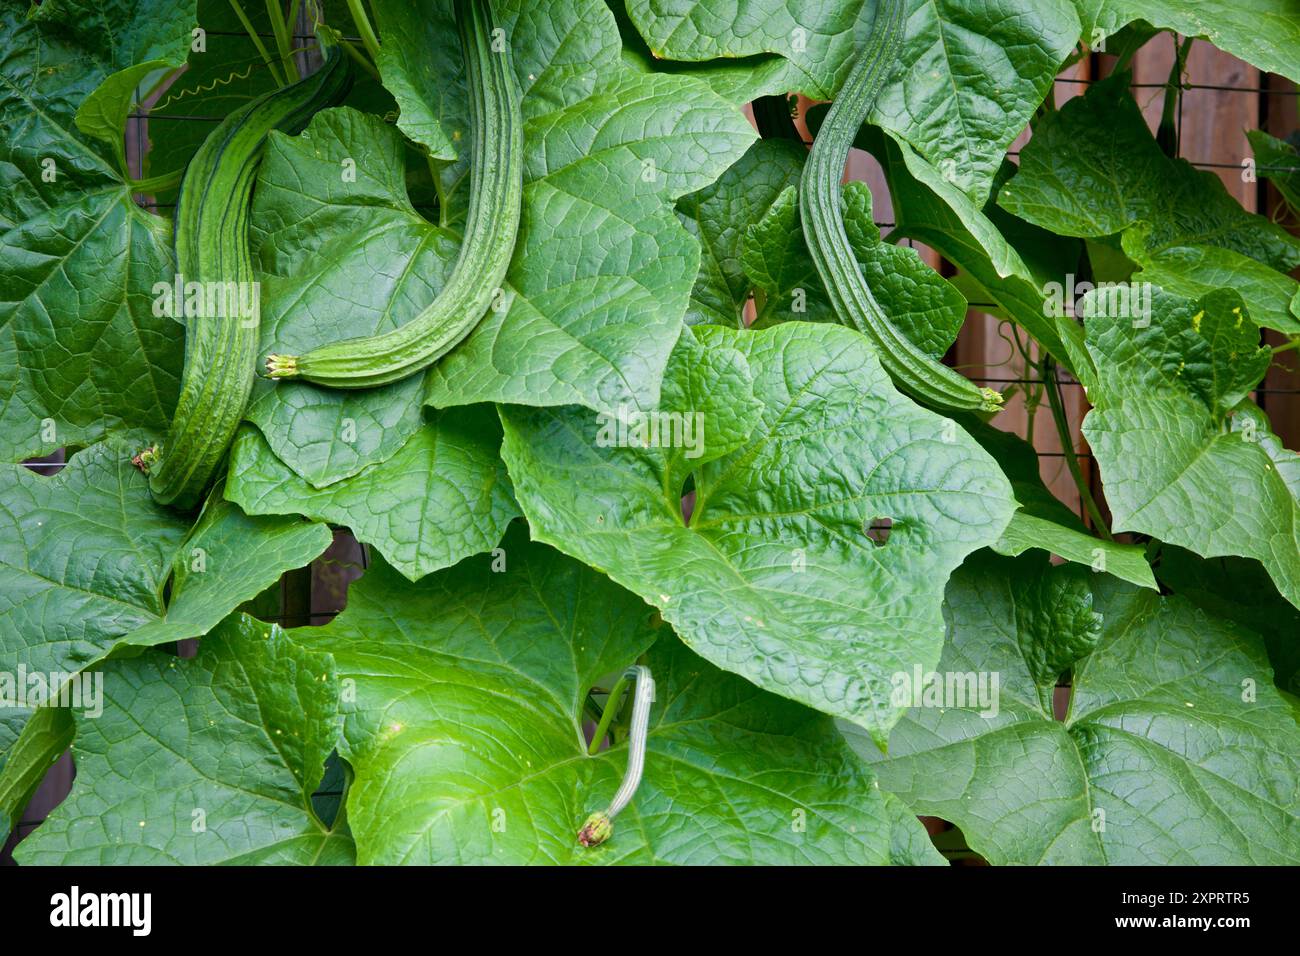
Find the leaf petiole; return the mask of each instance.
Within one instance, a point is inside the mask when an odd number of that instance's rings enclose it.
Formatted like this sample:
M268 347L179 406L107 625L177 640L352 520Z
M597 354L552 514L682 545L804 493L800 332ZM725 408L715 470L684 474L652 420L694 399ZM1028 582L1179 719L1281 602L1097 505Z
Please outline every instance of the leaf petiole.
M595 756L599 751L600 745L608 732L611 722L621 708L623 697L629 678L629 672L623 674L610 690L591 741L588 747L588 756Z
M157 176L136 180L129 180L128 185L132 193L149 194L178 185L181 180L183 170L175 170L175 171Z
M1044 358L1040 372L1048 397L1053 419L1061 444L1067 466L1095 530L1108 541L1113 541L1113 536L1105 522L1087 484L1082 475L1065 411L1057 374L1057 364L1049 358Z
M359 50L353 42L345 39L340 39L340 44L346 53L366 72L375 80L380 80L380 75L376 67L370 61L363 52Z
M266 0L265 4L270 21L280 59L280 64L286 77L291 80L298 79L296 64L293 60L293 52L289 28L280 4L280 0Z
M362 0L347 0L347 5L359 35L372 61L377 63L381 44L365 11Z
M229 0L231 6L266 65L277 85L281 87L286 86L286 80L277 67L274 59L266 48L253 24L249 19L238 0Z

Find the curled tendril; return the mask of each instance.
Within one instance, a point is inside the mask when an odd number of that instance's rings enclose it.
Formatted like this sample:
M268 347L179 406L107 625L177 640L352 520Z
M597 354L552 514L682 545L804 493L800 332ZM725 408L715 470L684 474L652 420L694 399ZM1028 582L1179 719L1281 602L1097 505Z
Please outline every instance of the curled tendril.
M158 112L188 96L196 96L201 93L215 91L218 87L232 84L236 80L248 79L251 75L256 64L251 61L248 66L242 73L238 71L232 71L228 76L215 78L209 83L203 83L191 88L182 89L178 93L170 95L163 101L151 108L151 112Z

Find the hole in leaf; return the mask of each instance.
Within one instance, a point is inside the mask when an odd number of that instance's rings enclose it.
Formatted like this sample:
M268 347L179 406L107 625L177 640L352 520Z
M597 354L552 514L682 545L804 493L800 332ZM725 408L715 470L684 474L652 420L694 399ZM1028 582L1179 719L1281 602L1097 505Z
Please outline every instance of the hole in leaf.
M66 448L57 450L46 456L23 460L22 465L32 472L45 477L54 475L65 467L71 455L75 454L76 448Z
M867 522L863 531L876 547L882 547L887 543L893 526L893 519L886 517L876 517Z
M685 525L689 526L693 512L695 500L695 491L691 490L682 496L681 501L682 514Z

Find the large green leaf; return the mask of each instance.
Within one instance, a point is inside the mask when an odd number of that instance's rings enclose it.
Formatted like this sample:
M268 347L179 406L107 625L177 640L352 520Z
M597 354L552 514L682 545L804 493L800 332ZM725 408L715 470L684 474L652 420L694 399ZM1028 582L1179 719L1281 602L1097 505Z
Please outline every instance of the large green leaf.
M347 526L360 541L373 545L397 568L412 580L495 546L518 511L499 452L502 431L492 406L472 406L438 412L388 460L320 490L313 488L282 464L259 434L250 429L239 433L233 449L226 495L252 514L299 514Z
M437 70L430 68L429 63L446 64L460 59L458 32L447 3L403 0L376 0L372 3L377 27L382 39L376 65L386 88L392 93L399 109L397 125L408 138L424 149L431 158L453 164L460 154L440 119L456 123L452 130L462 130L468 125L464 102L452 102L452 90L438 82ZM460 163L456 186L463 182L464 163ZM464 200L453 205L463 208Z
M898 395L860 334L837 326L791 322L757 333L706 327L685 334L667 374L665 409L696 430L677 437L675 448L604 447L619 439L617 423L577 409L504 408L504 457L535 536L600 569L656 607L689 646L712 662L775 692L885 734L900 712L889 703L889 674L917 663L932 667L940 646L942 583L968 552L997 540L1015 507L1006 480L994 462L956 425ZM694 479L695 500L689 522L683 518L681 496L688 475ZM883 548L871 538L885 518L893 522ZM757 398L757 415L736 413Z
M746 227L759 221L784 189L798 184L807 151L801 144L792 140L763 139L756 142L713 183L680 199L677 204L678 213L689 230L700 240L702 251L700 266L686 318L688 324L712 323L739 327L742 323L742 310L752 291L752 285L741 260Z
M1300 211L1300 151L1296 144L1300 140L1294 132L1288 140L1278 139L1261 130L1249 130L1247 134L1257 165L1258 175L1270 181L1276 188L1293 210Z
M29 671L73 673L103 659L119 645L146 645L200 636L275 581L286 570L306 565L330 545L328 528L292 519L245 516L234 504L211 500L192 531L187 521L152 501L145 478L130 462L130 454L141 444L110 439L80 452L58 474L43 477L20 465L0 465L0 575L4 596L0 604L0 670L25 665ZM170 594L164 602L164 585L171 579Z
M1143 225L1136 225L1125 232L1122 238L1123 249L1141 268L1131 276L1131 280L1148 282L1183 297L1197 298L1220 288L1233 288L1249 306L1252 319L1257 325L1290 334L1300 333L1300 319L1292 312L1291 303L1300 290L1300 283L1285 274L1233 250L1204 245L1172 246L1150 253L1145 246L1146 230Z
M125 637L125 643L132 646L149 646L203 635L245 601L249 601L277 582L284 572L306 566L329 547L333 537L327 525L301 520L296 517L265 517L243 512L237 505L222 499L220 486L211 494L208 504L172 559L169 593L164 615Z
M326 628L294 631L293 638L333 656L343 680L355 682L355 702L345 704L345 754L357 774L346 805L362 863L841 863L940 862L915 820L883 796L827 718L763 692L708 665L681 646L648 606L587 567L527 539L518 525L498 558L475 557L413 585L379 562L352 588L347 609ZM630 807L616 820L613 838L597 849L583 849L575 837L586 815L608 804L628 758L624 743L589 758L582 725L584 697L604 675L621 670L644 654L656 682L644 777Z
M45 0L38 6L27 8L30 19L52 32L60 33L80 51L79 70L91 72L99 68L111 72L150 61L183 61L190 42L190 30L195 24L196 0L140 0L136 2L99 2L95 0ZM15 10L21 6L16 3L9 3Z
M1094 571L1110 573L1120 579L1148 588L1157 589L1156 580L1145 558L1142 546L1101 539L1067 526L1019 510L1013 517L1002 537L993 547L999 553L1016 556L1032 549L1041 549L1071 562L1091 567Z
M355 853L346 826L324 827L311 810L311 796L338 735L339 692L333 660L293 645L279 629L241 615L231 618L204 641L195 660L181 660L159 651L105 665L104 713L96 719L79 720L73 749L78 772L72 793L15 852L24 864L123 865L158 864L348 864Z
M752 327L762 328L787 320L822 321L839 322L803 238L796 186L792 185L785 188L761 217L745 226L742 239L740 266L753 289L756 308ZM846 204L843 210L847 229L850 209Z
M615 16L623 44L622 61L641 73L670 73L697 78L739 107L763 96L777 93L789 89L788 75L790 68L787 62L779 56L765 54L722 61L694 62L664 60L653 53L627 13L626 5L612 2L609 6Z
M0 259L5 263L0 320L0 444L5 460L14 461L50 452L60 447L91 443L114 431L137 427L158 431L165 429L175 402L181 363L181 327L170 318L153 316L151 287L158 277L172 272L169 225L137 208L121 183L87 192L70 183L49 185L64 195L51 197L50 206L0 236ZM12 180L0 183L0 192L22 188ZM0 167L12 172L12 158Z
M834 0L826 3L797 4L782 0L761 0L748 6L707 0L703 2L627 0L628 15L656 57L668 60L699 62L775 53L787 62L783 78L785 88L819 99L829 99L848 74L853 54L872 24L875 4L861 0Z
M1005 152L1052 89L1056 73L1077 42L1079 22L1069 0L1036 0L1027 4L1018 0L910 0L901 60L873 108L869 120L909 144L951 184L979 204L987 198Z
M197 16L197 0L144 0L140 3L100 2L93 0L51 0L30 7L28 16L44 36L66 45L75 56L75 68L97 85L76 108L75 125L83 133L99 142L93 144L121 176L127 172L124 132L127 117L148 77L162 75L185 60ZM62 65L55 61L55 72L62 72Z
M0 844L6 840L53 764L66 751L72 740L74 724L69 709L56 707L24 708L11 706L7 703L0 711Z
M1194 4L1182 0L1074 0L1079 12L1084 40L1095 43L1094 35L1108 36L1134 21L1145 21L1156 28L1207 39L1215 46L1268 72L1280 73L1300 83L1300 23L1292 0L1198 0Z
M1233 557L1203 559L1184 549L1169 545L1161 545L1156 556L1156 570L1162 585L1216 616L1249 628L1263 637L1274 669L1276 686L1294 695L1300 695L1300 610L1283 599L1261 564L1255 560Z
M1069 0L1040 0L1028 5L1007 0L908 0L903 45L889 80L870 115L871 122L897 134L971 200L983 202L1006 148L1024 127L1049 90L1058 69L1079 38L1078 15ZM863 0L797 4L786 0L762 0L738 5L732 0L672 1L628 0L628 11L656 55L673 60L699 61L767 53L779 54L790 64L785 87L821 100L833 98L874 20L876 3Z
M1084 96L1074 98L1036 126L1034 136L1020 154L1020 171L1000 191L999 204L1017 216L1064 235L1102 237L1120 233L1139 220L1149 224L1148 248L1153 251L1172 245L1207 245L1234 250L1278 269L1300 264L1300 241L1263 217L1246 212L1211 171L1198 170L1185 160L1165 156L1150 131L1130 91L1131 75L1120 72L1090 87ZM1072 148L1086 141L1090 149Z
M116 150L99 140L115 130L120 145L127 103L101 104L88 136L73 119L82 103L115 73L164 56L181 61L188 38L186 4L95 5L52 3L37 7L29 18L27 3L5 0L0 6L0 30L6 37L0 61L0 121L7 133L0 147L0 425L0 455L9 462L48 452L62 446L87 444L112 431L130 427L164 428L174 404L181 362L180 327L167 317L153 314L152 283L173 273L169 225L134 206Z
M1140 532L1207 556L1234 555L1259 559L1285 597L1300 606L1300 456L1282 447L1261 411L1245 398L1269 367L1270 350L1258 346L1258 333L1237 295L1224 289L1194 301L1155 290L1149 326L1098 313L1087 320L1087 344L1099 373L1098 387L1089 393L1094 405L1082 429L1099 462L1115 530Z
M436 295L456 259L459 236L420 217L409 200L404 175L404 154L400 135L378 118L346 108L321 111L299 137L272 134L255 196L252 235L264 286L262 353L300 354L324 341L390 331L415 317ZM260 381L247 414L284 464L312 486L323 488L390 458L422 427L422 375L380 388L355 391L332 389L296 382Z
M1300 241L1266 218L1246 212L1211 171L1198 170L1185 160L1167 157L1157 144L1129 90L1130 76L1123 72L1091 86L1085 96L1076 98L1037 125L1034 137L1021 153L1021 171L1002 187L998 202L1018 217L1064 235L1098 238L1124 233L1124 252L1146 270L1135 277L1193 297L1219 285L1237 288L1251 306L1255 321L1285 331L1300 331L1300 325L1287 308L1296 284L1280 274L1270 277L1271 270L1288 271L1300 263ZM1093 145L1089 150L1076 148L1083 141Z
M949 637L937 673L941 682L960 674L999 680L995 709L955 698L914 708L892 733L888 757L877 764L882 787L897 793L918 812L938 815L960 826L971 847L993 864L1294 864L1300 861L1300 732L1287 704L1273 687L1261 640L1226 620L1211 617L1181 598L1167 598L1076 568L980 555L952 576L945 605ZM1072 700L1065 721L1053 720L1051 697L1060 669L1073 670Z

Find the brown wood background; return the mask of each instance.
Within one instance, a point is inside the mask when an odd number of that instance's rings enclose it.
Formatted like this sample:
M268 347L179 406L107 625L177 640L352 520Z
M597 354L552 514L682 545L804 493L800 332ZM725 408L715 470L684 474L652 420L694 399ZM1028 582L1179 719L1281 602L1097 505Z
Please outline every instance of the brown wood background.
M1295 84L1261 72L1199 40L1192 47L1184 77L1187 84L1180 113L1180 154L1197 166L1217 172L1230 192L1249 210L1275 216L1281 199L1263 180L1249 184L1242 179L1242 161L1251 154L1244 132L1259 127L1283 138L1300 125ZM348 534L339 533L333 547L308 570L288 575L279 590L280 621L289 626L323 623L344 606L347 583L362 573L365 553ZM1032 374L1010 350L996 318L973 309L953 349L952 362L970 377L1002 389L1008 382ZM1300 449L1300 352L1281 354L1256 396L1288 448ZM1158 122L1173 55L1172 39L1166 34L1153 39L1133 60L1135 93L1153 130ZM1036 418L1033 445L1039 450L1041 474L1050 489L1069 506L1081 513L1079 497L1065 466L1063 449L1044 403ZM75 771L67 754L52 769L0 854L0 864L12 863L11 847L34 829L68 793ZM1064 394L1076 454L1096 496L1101 487L1089 451L1078 430L1088 407L1080 387L1066 379ZM1087 82L1105 75L1114 59L1093 54L1061 75L1054 86L1057 106L1084 91ZM869 156L854 151L845 178L868 181L874 192L879 221L892 224L892 209L879 168ZM1026 438L1027 414L1019 396L993 421L997 426ZM128 143L133 159L145 141L144 128L128 129ZM917 247L935 269L952 271L932 250ZM1014 154L1028 138L1027 133L1011 147ZM1273 345L1283 340L1268 332Z

